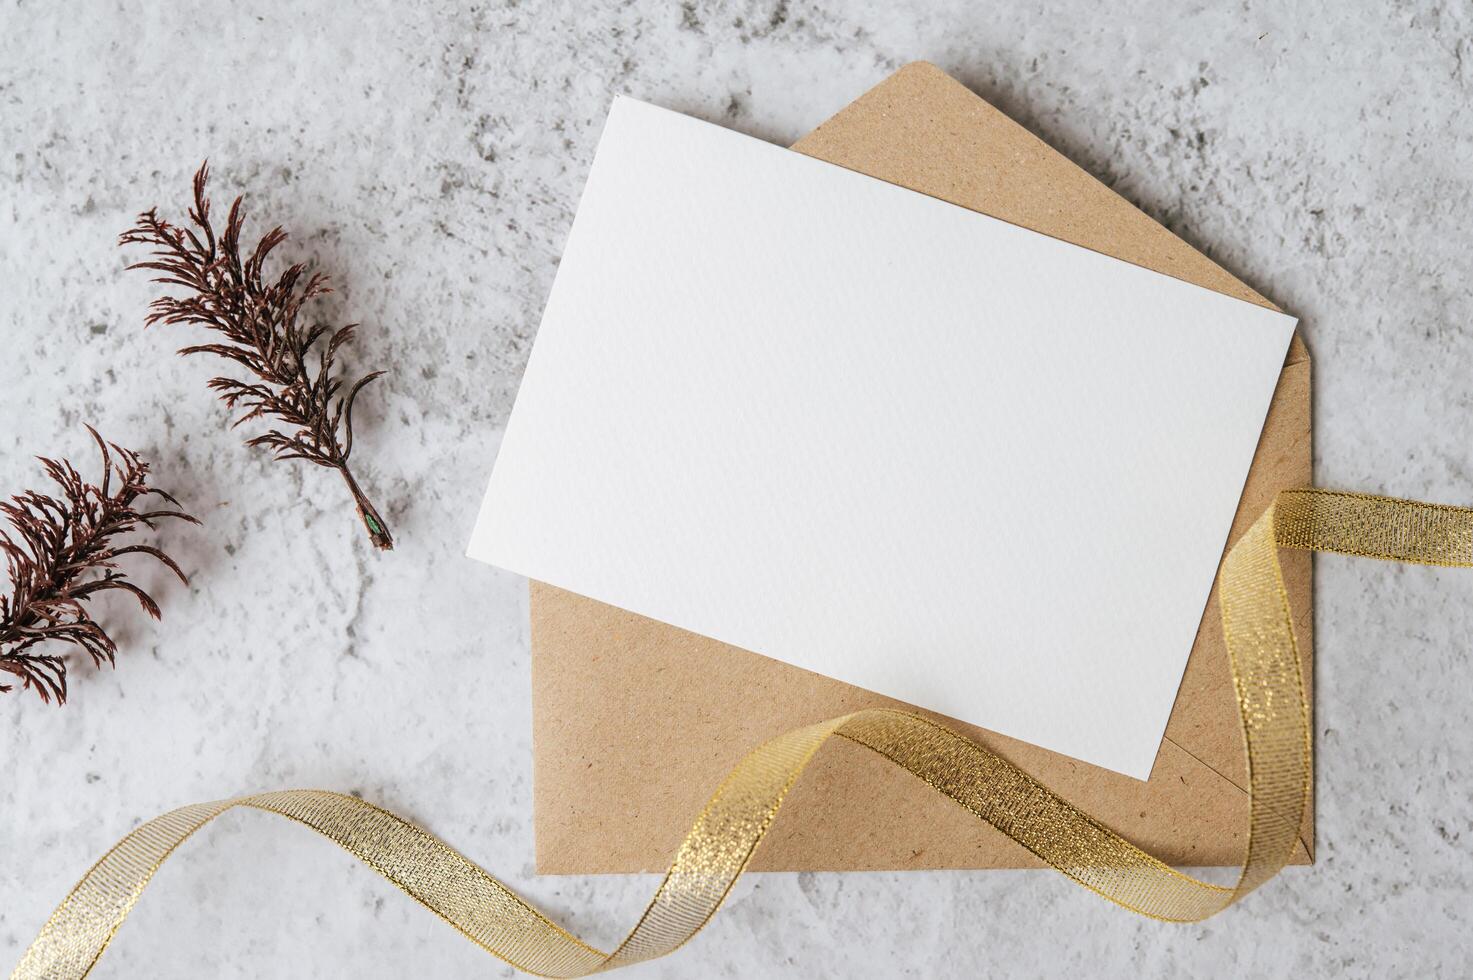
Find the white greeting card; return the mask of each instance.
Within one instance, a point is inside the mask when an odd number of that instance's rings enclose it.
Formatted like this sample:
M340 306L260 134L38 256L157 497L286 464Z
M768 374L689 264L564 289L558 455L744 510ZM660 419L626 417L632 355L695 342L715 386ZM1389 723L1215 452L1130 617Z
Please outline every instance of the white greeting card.
M469 547L472 556L575 592L1136 777L1149 776L1295 323L1294 319L666 110L621 97L611 110Z

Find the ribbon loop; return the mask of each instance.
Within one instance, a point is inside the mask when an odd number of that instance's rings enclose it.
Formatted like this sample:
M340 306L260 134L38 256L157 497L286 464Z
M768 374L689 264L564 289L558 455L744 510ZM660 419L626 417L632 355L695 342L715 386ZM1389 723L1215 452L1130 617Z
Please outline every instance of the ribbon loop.
M1312 772L1308 703L1276 549L1307 549L1428 565L1473 567L1473 510L1311 488L1283 492L1227 554L1217 577L1224 630L1249 764L1249 839L1238 883L1228 888L1193 879L1164 864L1080 810L987 747L924 717L890 710L865 710L783 733L753 750L730 773L697 818L640 920L615 951L605 954L572 936L472 862L427 832L359 798L317 790L289 790L183 807L137 827L92 867L55 911L12 974L16 980L83 977L90 971L162 862L200 827L235 806L265 810L302 823L340 845L487 951L521 969L548 977L579 977L666 955L692 938L714 915L776 817L787 793L820 748L833 736L848 739L891 761L1000 831L1079 884L1135 912L1170 921L1196 921L1215 914L1272 878L1291 858L1306 807Z

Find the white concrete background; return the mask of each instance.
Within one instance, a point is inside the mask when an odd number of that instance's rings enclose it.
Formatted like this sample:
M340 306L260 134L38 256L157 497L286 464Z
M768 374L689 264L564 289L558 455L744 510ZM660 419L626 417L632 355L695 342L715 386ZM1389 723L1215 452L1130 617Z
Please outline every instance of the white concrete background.
M610 942L630 924L653 886L652 878L536 878L532 852L525 584L460 557L611 93L620 90L785 144L910 59L932 59L1303 319L1316 362L1318 482L1452 502L1473 500L1472 334L1473 16L1459 3L1042 3L506 3L3 3L0 19L0 489L38 484L37 452L88 458L84 419L155 459L157 478L206 522L162 534L193 578L186 589L143 567L166 609L157 627L111 603L103 610L123 648L117 671L74 670L74 700L60 711L15 694L0 701L0 961L11 963L92 858L138 821L185 802L280 786L353 790L426 824L596 941ZM773 874L746 880L715 924L679 956L642 968L641 976L1460 976L1473 952L1473 715L1468 645L1473 576L1330 558L1318 562L1320 864L1287 873L1243 906L1200 926L1167 926L1131 916L1046 873ZM362 399L361 474L390 515L400 546L391 556L370 552L330 474L276 465L242 449L202 384L216 365L172 356L184 333L140 328L150 290L112 243L136 211L156 202L177 210L194 166L210 156L220 196L247 191L254 213L290 224L289 255L313 258L338 284L327 313L365 324L352 362L393 372ZM202 834L162 872L101 963L97 976L477 976L510 972L330 845L266 815L234 815Z

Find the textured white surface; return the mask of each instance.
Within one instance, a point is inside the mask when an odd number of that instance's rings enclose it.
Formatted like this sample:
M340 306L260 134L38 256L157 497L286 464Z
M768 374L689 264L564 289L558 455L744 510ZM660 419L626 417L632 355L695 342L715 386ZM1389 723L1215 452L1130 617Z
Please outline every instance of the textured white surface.
M4 3L0 21L0 489L36 484L35 452L87 453L82 419L155 458L157 473L207 524L167 530L164 540L194 578L186 590L147 570L166 607L159 627L112 607L123 652L116 672L75 671L73 703L59 711L13 695L0 703L0 960L8 967L80 872L135 822L182 802L283 785L352 789L428 825L591 938L609 941L633 920L653 881L532 877L525 585L460 556L612 89L787 143L909 59L935 60L1304 320L1316 365L1318 482L1463 503L1470 494L1473 160L1473 20L1460 4L1215 5L979 4L541 4L213 5ZM1473 576L1329 558L1318 561L1319 866L1292 870L1240 908L1200 926L1168 926L1132 917L1045 873L766 875L746 880L713 926L679 957L644 967L641 976L1460 976L1473 952L1473 710L1469 703ZM182 334L138 329L150 290L111 243L140 207L178 204L197 160L213 159L219 196L247 190L256 213L290 222L292 255L311 256L336 279L331 314L364 322L356 363L392 362L394 374L362 398L362 474L395 525L398 551L371 554L329 474L268 464L240 448L202 386L214 365L172 357ZM332 846L266 815L234 815L200 836L163 871L100 965L96 976L479 976L509 973Z

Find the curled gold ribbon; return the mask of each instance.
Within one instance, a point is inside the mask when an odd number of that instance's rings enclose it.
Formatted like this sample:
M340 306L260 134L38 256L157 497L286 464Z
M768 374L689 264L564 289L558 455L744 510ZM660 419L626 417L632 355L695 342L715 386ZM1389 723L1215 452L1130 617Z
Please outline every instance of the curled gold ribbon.
M815 753L833 736L859 743L903 768L1085 887L1137 913L1169 921L1196 921L1217 913L1275 875L1290 860L1312 779L1308 704L1276 549L1306 549L1429 565L1473 567L1473 509L1306 488L1282 493L1226 555L1218 579L1224 630L1249 763L1250 823L1245 860L1235 887L1222 887L1188 877L1142 851L987 748L925 718L892 710L864 710L790 731L755 748L732 770L695 821L639 922L614 951L605 954L569 934L465 857L427 832L361 799L315 789L275 792L183 807L139 826L95 864L51 916L14 971L13 978L74 978L88 974L161 863L195 831L226 810L246 806L294 819L331 839L440 916L477 945L522 970L549 977L579 977L666 955L688 941L709 921L748 863L791 788Z

